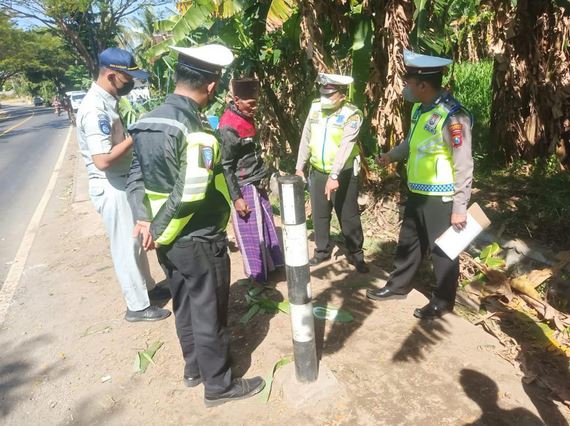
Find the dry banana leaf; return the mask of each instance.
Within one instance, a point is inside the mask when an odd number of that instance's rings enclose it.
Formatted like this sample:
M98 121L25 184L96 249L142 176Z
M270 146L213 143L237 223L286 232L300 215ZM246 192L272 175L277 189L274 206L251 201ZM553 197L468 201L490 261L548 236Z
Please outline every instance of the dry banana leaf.
M542 298L536 290L532 282L530 282L526 276L522 276L515 278L511 279L510 282L511 288L538 301Z

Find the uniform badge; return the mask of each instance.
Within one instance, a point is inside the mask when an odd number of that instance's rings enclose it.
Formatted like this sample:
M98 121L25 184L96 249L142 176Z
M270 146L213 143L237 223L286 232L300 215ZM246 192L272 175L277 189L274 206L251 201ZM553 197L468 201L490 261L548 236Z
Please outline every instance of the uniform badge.
M103 115L99 115L98 120L98 124L101 132L106 135L110 135L111 133L111 125L108 117L107 116L102 114Z
M457 148L461 146L463 142L462 137L462 124L458 123L456 123L449 125L448 128L450 132L452 144L453 148Z
M428 122L428 123L431 127L435 127L439 122L441 119L441 115L434 113L430 118Z
M204 168L208 170L211 170L213 165L213 149L207 146L203 146L200 148L202 160Z
M343 114L339 114L336 119L336 124L342 124L344 122L345 116Z
M424 127L425 130L433 134L437 133L436 132L436 128L442 117L439 114L435 113L434 114L433 113Z

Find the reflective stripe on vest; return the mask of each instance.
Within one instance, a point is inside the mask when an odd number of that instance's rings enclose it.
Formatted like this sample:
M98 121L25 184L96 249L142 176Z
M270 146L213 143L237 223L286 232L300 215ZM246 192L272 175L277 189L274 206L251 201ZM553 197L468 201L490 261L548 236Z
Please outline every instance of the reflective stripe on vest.
M407 171L409 188L412 192L427 195L450 196L454 194L454 172L452 154L443 137L443 126L449 115L449 110L440 104L429 111L422 113L419 104L415 104L412 110L411 132L408 137L410 149Z
M229 205L229 196L226 182L221 172L214 172L215 166L221 162L221 154L219 144L215 136L205 132L190 132L184 124L175 120L163 118L146 118L139 120L140 123L161 124L178 128L184 135L187 143L186 152L186 172L182 195L180 203L189 203L204 200L209 184L213 181L215 186L224 196ZM185 215L183 214L178 217L173 217L156 242L162 245L169 245L188 223L192 217L193 213ZM145 192L150 205L153 218L155 217L168 199L171 194L152 191L145 188ZM177 212L185 212L182 205ZM212 151L204 152L204 149Z
M324 173L330 173L343 137L344 127L350 117L356 114L362 115L360 111L354 106L348 103L345 104L332 114L327 114L322 111L320 102L314 102L309 113L310 127L311 135L309 145L311 166ZM355 144L346 164L350 164L360 152L358 144Z

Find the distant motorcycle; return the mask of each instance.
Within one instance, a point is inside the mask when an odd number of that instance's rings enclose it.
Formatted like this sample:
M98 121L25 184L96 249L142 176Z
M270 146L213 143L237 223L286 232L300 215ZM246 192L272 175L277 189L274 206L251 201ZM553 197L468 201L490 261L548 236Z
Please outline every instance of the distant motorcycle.
M55 101L53 104L55 111L59 117L60 116L61 116L62 109L61 104L59 101Z
M63 103L63 108L66 112L67 113L70 124L75 127L76 124L75 115L72 108L68 98L64 98Z

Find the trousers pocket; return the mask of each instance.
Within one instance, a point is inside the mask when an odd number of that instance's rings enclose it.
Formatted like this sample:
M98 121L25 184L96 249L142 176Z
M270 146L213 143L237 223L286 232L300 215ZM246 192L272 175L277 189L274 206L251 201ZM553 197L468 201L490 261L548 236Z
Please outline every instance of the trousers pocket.
M90 182L89 185L89 196L92 197L96 197L102 195L105 191L103 183L99 182Z
M98 182L96 183L91 183L90 181L89 188L89 195L91 200L94 205L97 212L101 213L103 201L103 196L105 192L104 185Z
M228 251L228 243L227 239L221 239L223 240L215 241L212 243L212 247L213 253L215 257L223 257Z

